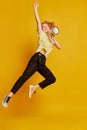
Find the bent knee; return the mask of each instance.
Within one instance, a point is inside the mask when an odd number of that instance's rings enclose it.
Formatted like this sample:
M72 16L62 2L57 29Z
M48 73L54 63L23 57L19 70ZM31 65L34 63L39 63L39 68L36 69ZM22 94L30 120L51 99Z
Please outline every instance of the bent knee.
M50 81L52 82L50 83L55 83L56 82L56 78L54 77L52 77Z
M56 78L54 76L53 83L57 82L56 81Z

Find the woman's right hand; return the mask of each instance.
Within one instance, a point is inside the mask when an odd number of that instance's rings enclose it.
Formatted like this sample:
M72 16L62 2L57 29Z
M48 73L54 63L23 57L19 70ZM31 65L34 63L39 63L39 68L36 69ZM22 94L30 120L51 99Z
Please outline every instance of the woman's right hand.
M33 7L34 5L34 9L35 8L39 7L39 3L38 2L34 2Z

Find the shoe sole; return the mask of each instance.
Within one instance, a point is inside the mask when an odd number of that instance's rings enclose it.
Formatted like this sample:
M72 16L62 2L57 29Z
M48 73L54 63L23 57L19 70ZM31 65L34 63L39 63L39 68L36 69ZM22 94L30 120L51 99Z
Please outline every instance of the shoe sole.
M8 104L6 104L2 102L2 106L6 108L8 107Z

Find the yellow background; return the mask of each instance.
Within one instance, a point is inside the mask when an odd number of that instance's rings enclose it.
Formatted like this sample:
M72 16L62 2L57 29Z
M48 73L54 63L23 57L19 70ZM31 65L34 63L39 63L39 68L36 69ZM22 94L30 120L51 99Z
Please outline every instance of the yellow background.
M62 49L58 50L54 47L53 52L49 56L47 60L47 65L53 72L57 79L56 83L50 86L43 90L39 90L36 95L34 95L31 100L28 97L28 88L29 84L35 84L43 80L43 77L36 73L30 78L16 94L11 100L7 109L3 108L0 104L0 130L26 130L30 129L32 130L36 129L41 130L39 129L45 130L43 129L56 130L87 130L87 0L52 0L54 1L48 0L39 0L40 5L38 9L41 21L47 20L50 21L54 21L56 25L58 25L60 29L60 34L55 38L60 42ZM36 29L36 23L35 18L33 13L33 9L32 5L34 1L32 0L2 0L0 3L0 103L4 97L10 90L17 79L23 72L31 56L35 53L35 49L37 48L38 37Z

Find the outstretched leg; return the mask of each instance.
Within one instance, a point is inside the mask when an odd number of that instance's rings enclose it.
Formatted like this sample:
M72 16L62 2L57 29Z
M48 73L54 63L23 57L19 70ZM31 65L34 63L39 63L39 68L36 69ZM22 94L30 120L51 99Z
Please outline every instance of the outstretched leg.
M14 85L10 92L4 99L2 102L2 104L5 108L6 107L8 106L8 102L13 95L18 91L28 78L30 77L36 72L37 68L37 59L36 55L32 57L27 66L23 74L21 74L23 75L19 77L19 78Z

